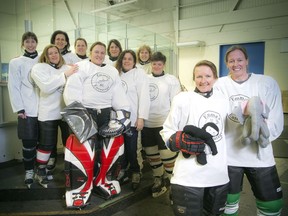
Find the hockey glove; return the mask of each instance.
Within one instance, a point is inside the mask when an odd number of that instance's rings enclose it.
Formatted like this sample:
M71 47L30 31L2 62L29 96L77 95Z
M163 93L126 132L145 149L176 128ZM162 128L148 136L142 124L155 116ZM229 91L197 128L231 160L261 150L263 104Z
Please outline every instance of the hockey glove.
M131 125L130 116L130 112L123 110L117 110L116 113L116 118L114 117L113 116L107 125L103 125L99 130L99 134L104 137L116 137L122 134L123 133L130 135L131 131L130 130Z
M183 129L184 132L191 135L192 136L202 139L210 148L212 152L212 155L216 155L218 153L216 145L211 134L202 129L197 127L193 125L186 125Z
M178 131L170 137L168 143L168 147L170 150L175 152L180 150L185 158L187 158L191 156L192 155L196 155L197 159L199 163L204 165L205 163L202 156L203 152L205 156L204 148L205 150L205 144L203 140L199 138L195 137L192 136L182 131ZM199 158L199 161L198 158L199 155L201 155Z

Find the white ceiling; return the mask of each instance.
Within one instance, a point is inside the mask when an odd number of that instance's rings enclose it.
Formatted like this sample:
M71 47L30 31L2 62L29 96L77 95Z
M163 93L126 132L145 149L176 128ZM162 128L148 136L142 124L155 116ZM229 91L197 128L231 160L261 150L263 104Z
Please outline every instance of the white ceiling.
M69 20L74 24L74 28L89 28L87 22L83 17L95 17L94 25L105 27L108 34L116 35L117 26L123 30L120 24L127 24L130 28L134 26L142 33L134 37L141 37L145 31L158 34L173 42L184 42L196 40L204 41L208 44L223 43L223 34L227 41L227 36L236 41L244 37L249 38L246 40L266 40L284 38L288 38L288 0L125 0L114 0L115 4L111 6L107 0L12 0L0 0L1 5L0 14L18 14L20 10L24 13L32 14L41 8L46 7L50 7L57 11L65 11ZM61 21L54 17L57 23ZM24 3L25 11L23 12L23 1Z
M115 0L116 4L112 6L108 6L106 0L82 1L82 5L86 5L89 2L94 4L91 8L82 10L82 12L92 14L104 18L107 23L124 22L142 29L159 34L175 42L185 42L195 40L201 40L211 44L219 42L223 38L223 34L235 37L235 40L242 35L246 37L250 35L251 41L255 38L265 40L288 37L288 0L129 0L125 1L121 0Z

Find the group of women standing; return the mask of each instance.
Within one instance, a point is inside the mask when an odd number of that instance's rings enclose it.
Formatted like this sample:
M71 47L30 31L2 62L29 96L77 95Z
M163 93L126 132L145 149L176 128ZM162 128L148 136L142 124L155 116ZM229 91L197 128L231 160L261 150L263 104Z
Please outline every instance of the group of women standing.
M118 180L123 183L125 178L131 179L132 190L136 190L140 185L142 164L139 160L139 148L143 147L147 159L152 169L154 183L151 192L153 197L157 197L166 192L171 181L171 198L174 215L222 215L238 215L239 203L244 173L248 178L257 201L257 215L280 215L282 206L282 191L273 156L271 142L279 136L283 128L283 113L281 109L281 96L277 83L270 77L248 73L248 55L244 47L234 46L227 51L225 61L231 75L218 80L216 66L208 60L202 60L195 65L192 76L196 86L195 91L181 92L180 81L174 76L164 72L166 57L160 52L152 53L149 46L143 45L136 53L132 50L123 50L118 40L111 40L108 46L108 58L105 44L97 42L91 46L89 58L83 50L88 45L84 38L75 41L75 47L83 51L75 55L69 51L69 39L67 33L57 30L51 37L51 45L46 46L39 58L36 48L38 41L36 35L29 31L22 36L22 46L25 51L23 56L10 60L8 86L13 111L18 113L18 135L23 143L23 160L26 173L24 182L29 188L33 182L35 158L37 162L36 177L40 184L47 188L49 181L49 171L55 167L55 149L57 142L58 127L60 126L64 145L69 134L68 125L61 120L60 110L74 101L79 101L95 115L108 120L111 107L130 111L131 124L130 133L124 134L125 156L121 164ZM241 144L243 127L232 112L235 107L241 106L253 96L259 97L270 109L269 118L264 119L270 131L269 144L265 149L257 144L258 140L254 140L250 145ZM205 163L199 164L198 155L205 153ZM211 141L218 149L215 153L206 144ZM95 75L101 70L101 77ZM246 119L247 115L243 110L243 115ZM140 144L138 137L141 131ZM66 84L65 92L63 97L63 91ZM95 101L95 94L99 100ZM87 60L76 64L83 59ZM108 108L109 112L104 111Z

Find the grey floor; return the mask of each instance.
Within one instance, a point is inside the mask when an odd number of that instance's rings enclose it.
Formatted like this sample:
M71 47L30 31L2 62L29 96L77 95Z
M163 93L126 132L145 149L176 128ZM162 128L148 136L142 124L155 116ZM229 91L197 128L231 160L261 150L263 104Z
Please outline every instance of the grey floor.
M137 203L110 216L151 216L172 216L174 215L170 207L169 193L167 193L158 198L154 198L148 197ZM244 189L241 195L240 208L239 216L256 216L256 209L255 200L253 195L250 189L249 183L245 177L244 182ZM288 158L276 158L277 167L281 182L284 195L284 201L285 205L281 215L288 216Z
M32 189L27 190L23 182L23 164L19 162L14 161L0 165L0 216L36 216L45 215L50 216L73 215L122 216L172 216L173 213L170 207L169 192L157 198L151 198L150 189L153 181L151 171L147 163L144 167L143 176L141 183L141 187L135 192L132 191L129 183L123 186L121 194L116 198L107 201L93 195L91 198L89 206L82 210L70 210L65 207L65 201L63 197L65 190L64 185L63 162L63 155L59 155L59 160L55 172L55 178L49 189L44 189L38 185L34 185ZM288 124L288 115L285 113L285 128L282 134L277 140L273 142L274 153L278 172L284 194L284 206L281 216L288 216ZM255 199L250 189L250 186L245 177L243 191L241 195L240 208L240 216L252 216L256 215Z

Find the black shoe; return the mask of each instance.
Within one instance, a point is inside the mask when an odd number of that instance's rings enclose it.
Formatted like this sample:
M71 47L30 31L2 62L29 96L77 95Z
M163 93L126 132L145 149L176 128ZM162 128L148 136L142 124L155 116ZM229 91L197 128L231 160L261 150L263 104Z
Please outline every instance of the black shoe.
M154 184L152 188L152 197L155 198L160 196L166 192L167 190L167 186L166 188L165 183L163 178L162 176L160 177L155 177L154 180Z
M129 182L129 178L126 170L123 169L122 171L121 169L118 175L117 180L118 180L120 185L123 185L128 183Z
M134 192L137 188L138 190L139 184L140 186L141 174L139 173L132 173L132 181L131 179L132 183L132 189Z

